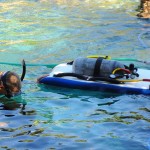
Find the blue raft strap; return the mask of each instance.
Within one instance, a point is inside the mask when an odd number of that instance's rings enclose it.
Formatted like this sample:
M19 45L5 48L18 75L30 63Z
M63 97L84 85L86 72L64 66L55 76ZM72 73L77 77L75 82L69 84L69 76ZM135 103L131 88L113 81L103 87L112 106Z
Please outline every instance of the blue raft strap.
M61 77L68 76L75 77L82 80L91 81L104 81L116 84L119 84L124 83L117 80L109 78L103 77L91 77L78 74L74 73L60 73L58 74L54 74L54 77Z
M102 57L98 57L100 58L97 58L95 65L94 72L93 76L96 77L98 77L100 73L100 68L102 61L104 58Z

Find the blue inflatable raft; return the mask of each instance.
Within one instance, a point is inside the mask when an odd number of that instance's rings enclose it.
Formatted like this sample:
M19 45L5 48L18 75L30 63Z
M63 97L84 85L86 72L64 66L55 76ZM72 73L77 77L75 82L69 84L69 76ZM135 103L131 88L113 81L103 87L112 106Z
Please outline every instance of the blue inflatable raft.
M114 83L102 80L103 81L99 80L93 81L83 80L73 76L66 76L62 77L54 76L61 73L72 73L72 65L70 65L65 63L63 64L57 65L57 66L53 68L49 75L45 77L39 79L39 83L41 83L49 85L62 87L73 88L81 89L86 90L102 91L109 92L121 93L134 94L139 94L150 95L150 83L149 79L150 75L150 70L142 69L138 69L138 71L139 77L137 77L134 79L122 79L118 80L123 82L121 83Z

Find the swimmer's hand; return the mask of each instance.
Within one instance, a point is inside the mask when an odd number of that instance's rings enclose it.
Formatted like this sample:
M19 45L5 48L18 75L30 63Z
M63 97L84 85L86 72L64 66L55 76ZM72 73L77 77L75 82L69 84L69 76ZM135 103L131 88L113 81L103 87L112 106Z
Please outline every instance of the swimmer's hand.
M44 75L40 77L37 79L37 83L40 83L40 80L48 76L49 74L45 75Z

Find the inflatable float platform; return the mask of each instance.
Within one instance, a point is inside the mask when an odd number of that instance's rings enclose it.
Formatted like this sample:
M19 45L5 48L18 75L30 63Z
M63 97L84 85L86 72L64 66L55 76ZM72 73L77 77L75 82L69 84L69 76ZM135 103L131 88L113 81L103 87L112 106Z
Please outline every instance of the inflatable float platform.
M39 83L45 84L53 86L57 86L62 87L79 89L88 90L100 91L109 92L113 92L123 94L139 94L150 95L150 70L146 69L139 69L138 67L137 72L138 76L137 76L134 78L129 78L129 79L125 77L115 79L111 78L99 77L91 77L77 74L73 72L73 64L64 63L56 66L55 66L49 74L48 76L42 77L39 79Z

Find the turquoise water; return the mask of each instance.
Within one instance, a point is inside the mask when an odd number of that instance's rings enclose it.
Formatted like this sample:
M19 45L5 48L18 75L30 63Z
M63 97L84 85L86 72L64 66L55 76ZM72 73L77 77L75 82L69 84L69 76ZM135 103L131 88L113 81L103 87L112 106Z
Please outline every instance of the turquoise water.
M51 69L41 65L39 66L28 66L26 77L23 84L22 95L11 100L2 97L0 100L0 112L1 116L0 123L0 149L40 149L92 149L97 150L101 149L108 150L148 150L150 145L149 141L150 137L150 110L149 106L150 100L149 96L139 95L124 95L80 90L55 87L49 87L36 84L36 78L51 71ZM145 60L149 60L150 52L150 31L150 20L138 19L136 9L138 5L138 0L109 0L105 1L99 0L71 0L21 0L23 1L0 0L0 62L15 63L19 64L23 58L27 64L49 64L67 62L79 56L84 56L98 54L109 55L114 58L119 57L125 57ZM1 70L13 70L20 74L22 69L18 66L1 64ZM149 69L150 66L135 62L135 65Z

